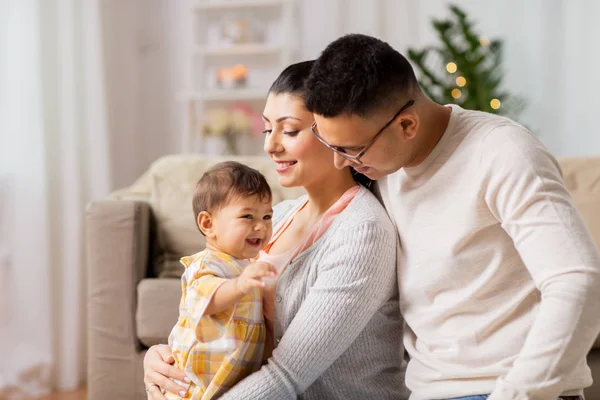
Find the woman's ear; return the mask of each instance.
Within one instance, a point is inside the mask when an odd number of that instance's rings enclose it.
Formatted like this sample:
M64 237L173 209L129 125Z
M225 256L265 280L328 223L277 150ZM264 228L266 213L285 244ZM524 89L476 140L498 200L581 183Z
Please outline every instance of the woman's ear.
M197 219L197 225L201 232L208 238L215 238L215 233L213 230L213 219L210 213L203 211L198 214Z
M414 138L417 133L419 125L419 119L417 115L408 112L405 116L401 116L400 123L403 129L404 138L409 140Z

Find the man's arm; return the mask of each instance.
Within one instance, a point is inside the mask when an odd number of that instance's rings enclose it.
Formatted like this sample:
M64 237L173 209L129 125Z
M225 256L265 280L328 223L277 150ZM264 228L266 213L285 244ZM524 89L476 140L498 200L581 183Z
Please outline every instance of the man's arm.
M522 128L515 126L506 126L493 131L482 141L481 166L486 173L486 201L491 211L501 223L504 230L508 233L541 294L541 304L524 345L510 372L499 380L489 400L534 399L555 399L564 389L564 379L571 375L585 358L600 330L600 290L600 260L598 250L565 188L558 165L555 160L540 143Z
M387 301L385 287L396 280L395 257L396 253L395 234L391 231L385 231L369 221L350 232L337 232L346 236L348 240L329 253L327 265L323 265L317 279L268 363L257 372L240 382L220 399L227 400L243 400L251 398L267 400L294 400L310 386L334 361L340 357L358 336L378 309Z

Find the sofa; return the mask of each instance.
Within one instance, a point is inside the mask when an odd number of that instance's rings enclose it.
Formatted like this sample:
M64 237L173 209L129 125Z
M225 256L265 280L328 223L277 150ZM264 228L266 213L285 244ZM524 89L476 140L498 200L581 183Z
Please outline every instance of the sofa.
M204 248L205 241L195 226L191 200L196 181L209 166L226 159L222 157L195 155L170 155L157 160L132 186L115 192L107 199L91 202L86 209L86 257L88 288L88 399L93 400L145 400L142 362L147 348L153 344L166 343L169 332L177 319L180 294L180 277L183 269L178 260L180 256L192 254ZM566 185L596 242L600 246L600 158L566 158L559 160ZM280 186L271 161L265 157L229 157L262 171L273 190L274 204L284 199L295 198L302 194L302 189L287 189ZM600 340L597 340L588 356L588 362L598 383L586 390L587 399L600 399Z

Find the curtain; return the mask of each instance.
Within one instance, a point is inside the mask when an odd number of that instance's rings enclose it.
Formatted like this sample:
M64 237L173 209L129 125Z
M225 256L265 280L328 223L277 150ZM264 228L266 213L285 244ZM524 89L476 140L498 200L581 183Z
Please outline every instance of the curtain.
M8 399L42 395L55 389L70 390L80 386L85 376L85 267L83 263L83 218L85 204L91 199L107 196L110 188L103 51L98 0L0 0L0 355L0 398Z

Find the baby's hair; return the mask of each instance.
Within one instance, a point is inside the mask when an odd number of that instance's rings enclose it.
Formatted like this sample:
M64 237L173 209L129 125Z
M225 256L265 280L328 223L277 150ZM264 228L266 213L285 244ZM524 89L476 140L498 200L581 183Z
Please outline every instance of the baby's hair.
M272 193L265 177L257 170L240 163L232 161L218 163L203 174L197 184L193 199L193 209L196 220L201 212L205 211L210 212L214 212L225 206L233 199L237 197L249 197L257 195L261 201L271 201L272 197Z

